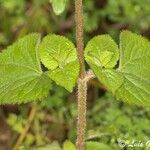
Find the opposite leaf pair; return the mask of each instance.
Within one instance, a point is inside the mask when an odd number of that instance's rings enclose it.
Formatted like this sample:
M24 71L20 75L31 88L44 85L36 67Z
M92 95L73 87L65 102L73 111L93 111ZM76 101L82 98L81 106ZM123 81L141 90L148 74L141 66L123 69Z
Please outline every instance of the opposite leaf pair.
M0 103L18 103L30 101L40 99L45 96L47 96L51 86L51 80L55 81L59 85L65 87L68 91L72 91L73 87L74 87L78 77L79 71L79 65L78 61L75 47L72 42L65 38L65 37L53 35L48 35L40 42L40 34L31 34L26 36L15 43L0 55ZM85 58L87 62L98 78L112 93L116 95L118 99L122 99L127 102L141 105L150 106L150 62L150 42L144 38L128 31L123 31L120 36L120 49L116 44L109 35L104 35L98 36L92 39L87 45L85 49ZM48 71L43 72L41 67L40 58L44 66L48 68ZM119 61L119 67L116 69L114 69L118 63L118 59ZM120 54L120 61L119 59Z

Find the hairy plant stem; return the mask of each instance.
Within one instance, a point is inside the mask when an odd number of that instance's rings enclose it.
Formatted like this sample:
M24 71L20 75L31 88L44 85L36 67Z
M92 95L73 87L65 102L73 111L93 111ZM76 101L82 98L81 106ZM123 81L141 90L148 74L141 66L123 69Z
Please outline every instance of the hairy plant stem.
M85 140L86 122L86 104L87 86L87 80L86 82L85 77L86 71L85 73L84 55L84 44L83 27L83 5L82 0L75 0L75 13L76 31L76 38L77 52L80 65L80 77L78 81L78 110L77 127L77 142L76 144L77 150L84 150L85 148Z
M84 55L84 44L83 29L83 7L82 0L75 0L75 14L76 30L76 38L77 52L79 60L80 66L80 78L83 79L84 79L85 73Z
M86 124L86 100L87 88L87 84L86 80L79 79L78 84L78 113L77 128L77 146L76 144L77 150L84 150L85 148L85 140Z

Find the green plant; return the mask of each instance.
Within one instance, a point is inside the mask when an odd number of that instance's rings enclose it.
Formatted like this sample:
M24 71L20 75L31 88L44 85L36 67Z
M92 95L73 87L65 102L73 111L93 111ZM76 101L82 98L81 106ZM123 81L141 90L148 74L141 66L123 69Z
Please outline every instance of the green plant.
M0 100L1 104L12 103L23 103L40 99L47 96L51 87L51 82L55 81L58 85L62 86L71 92L76 84L77 79L78 81L78 112L77 135L77 150L83 150L85 146L86 114L86 104L87 84L88 80L95 76L91 71L86 72L85 69L84 59L83 28L83 12L82 0L76 0L75 5L76 34L77 50L72 42L63 36L50 34L43 38L42 43L39 33L30 34L16 42L0 55L0 73L1 77L0 82ZM144 38L128 31L123 31L120 36L120 48L118 48L117 44L113 41L109 35L103 35L93 38L87 45L85 49L85 59L98 78L113 94L117 96L117 99L121 99L127 102L145 106L149 106L150 88L150 81L149 83L150 75L149 61L150 53L150 42ZM105 145L96 143L86 144L91 146L88 147L106 147ZM41 62L47 69L46 71L42 70ZM117 68L118 61L119 59L119 68ZM64 8L64 4L62 8L61 12Z
M114 22L119 22L120 25L127 24L130 28L138 31L139 28L146 29L144 28L148 28L150 22L150 18L148 14L150 13L150 1L146 0L142 1L138 0L131 0L133 1L127 0L121 0L123 1L116 0L115 2L112 0L108 0L108 2L105 8L101 10L102 17L108 17L108 19ZM140 22L138 21L141 20Z
M115 42L112 40L110 36L106 35L98 36L94 38L88 43L86 48L85 49L85 56L86 60L91 67L98 78L118 99L122 99L127 102L130 103L138 104L148 106L150 105L149 100L150 93L149 92L150 88L150 84L149 80L150 76L149 65L149 61L148 63L150 53L149 48L150 50L150 42L146 39L138 35L132 33L128 31L123 31L120 35L120 45L119 49ZM113 69L116 65L118 61L119 59L119 67L114 69Z

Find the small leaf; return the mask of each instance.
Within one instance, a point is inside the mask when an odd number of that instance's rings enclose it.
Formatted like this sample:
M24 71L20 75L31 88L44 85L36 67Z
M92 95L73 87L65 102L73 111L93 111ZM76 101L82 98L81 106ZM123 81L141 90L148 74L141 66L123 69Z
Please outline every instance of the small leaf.
M120 57L119 68L117 69L113 69L117 63L118 57L118 50L115 45L110 38L106 37L105 35L99 36L89 42L85 50L85 58L88 63L100 81L111 91L116 95L118 99L121 99L129 103L133 103L139 105L150 106L150 66L150 42L141 36L135 34L128 31L123 31L120 36ZM109 54L104 54L101 52L107 52L109 51L113 51L113 55ZM101 59L106 56L107 59Z
M50 0L50 2L52 5L54 11L56 15L60 15L64 10L66 5L66 0Z
M86 61L101 67L109 68L113 68L116 64L119 58L119 50L117 45L109 35L100 35L102 36L97 36L93 38L93 39L89 41L85 49L85 57Z
M66 38L62 36L54 35L47 35L43 40L40 46L40 55L42 63L49 69L48 73L49 77L53 80L59 85L63 86L64 87L69 91L73 91L72 90L75 85L79 72L79 63L77 57L76 50L72 42L70 41Z
M41 69L37 51L40 41L40 35L35 33L36 34L30 34L28 35L16 42L11 46L7 48L4 52L0 54L0 102L1 104L12 103L20 103L40 99L45 96L47 96L51 83L49 78L43 73Z
M118 72L112 68L116 65L119 58L119 50L117 45L109 35L100 35L102 36L97 36L93 38L93 39L89 41L85 49L85 58L88 63L93 70L95 74L102 83L110 90L114 93L122 84L123 80L123 78L122 74L118 74ZM117 78L118 80L115 79Z
M75 146L74 145L74 144L69 141L66 141L63 146L63 150L76 150Z
M104 143L94 142L86 142L86 150L112 150L112 148L111 148L105 144Z
M111 69L101 68L95 65L91 64L90 65L90 66L99 80L100 81L105 85L108 90L110 90L114 95L116 91L120 86L121 86L124 81L124 78L122 74L117 71L113 69Z

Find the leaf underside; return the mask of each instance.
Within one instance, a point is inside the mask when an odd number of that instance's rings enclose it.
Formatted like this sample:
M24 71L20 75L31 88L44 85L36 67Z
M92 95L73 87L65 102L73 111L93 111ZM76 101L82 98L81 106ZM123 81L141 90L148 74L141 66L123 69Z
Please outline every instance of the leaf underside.
M45 37L42 42L39 49L40 55L41 60L45 67L46 66L48 68L48 72L47 73L49 77L59 85L64 87L65 88L69 91L72 91L78 77L79 71L79 63L77 57L76 50L74 44L66 38L62 36L54 35L49 35Z
M117 49L116 44L111 38L110 36L108 39L108 35L104 35L93 38L87 45L87 46L85 50L85 58L88 63L100 81L115 95L116 95L117 99L121 99L125 101L125 102L132 103L139 105L150 106L150 43L148 40L143 37L128 31L123 31L120 36L120 47L118 48ZM103 60L103 52L108 52L104 55L108 55L108 53L113 51L113 53L105 58ZM114 69L116 63L117 64L118 59L119 61L119 67L116 69ZM118 55L118 54L120 50L120 61ZM112 64L114 65L109 65Z
M27 102L35 100L40 99L45 96L47 96L51 84L50 80L42 71L40 65L40 63L37 50L40 42L40 35L36 33L32 34L30 34L21 39L13 44L13 45L9 47L0 54L0 102L1 104L12 103L18 103Z

